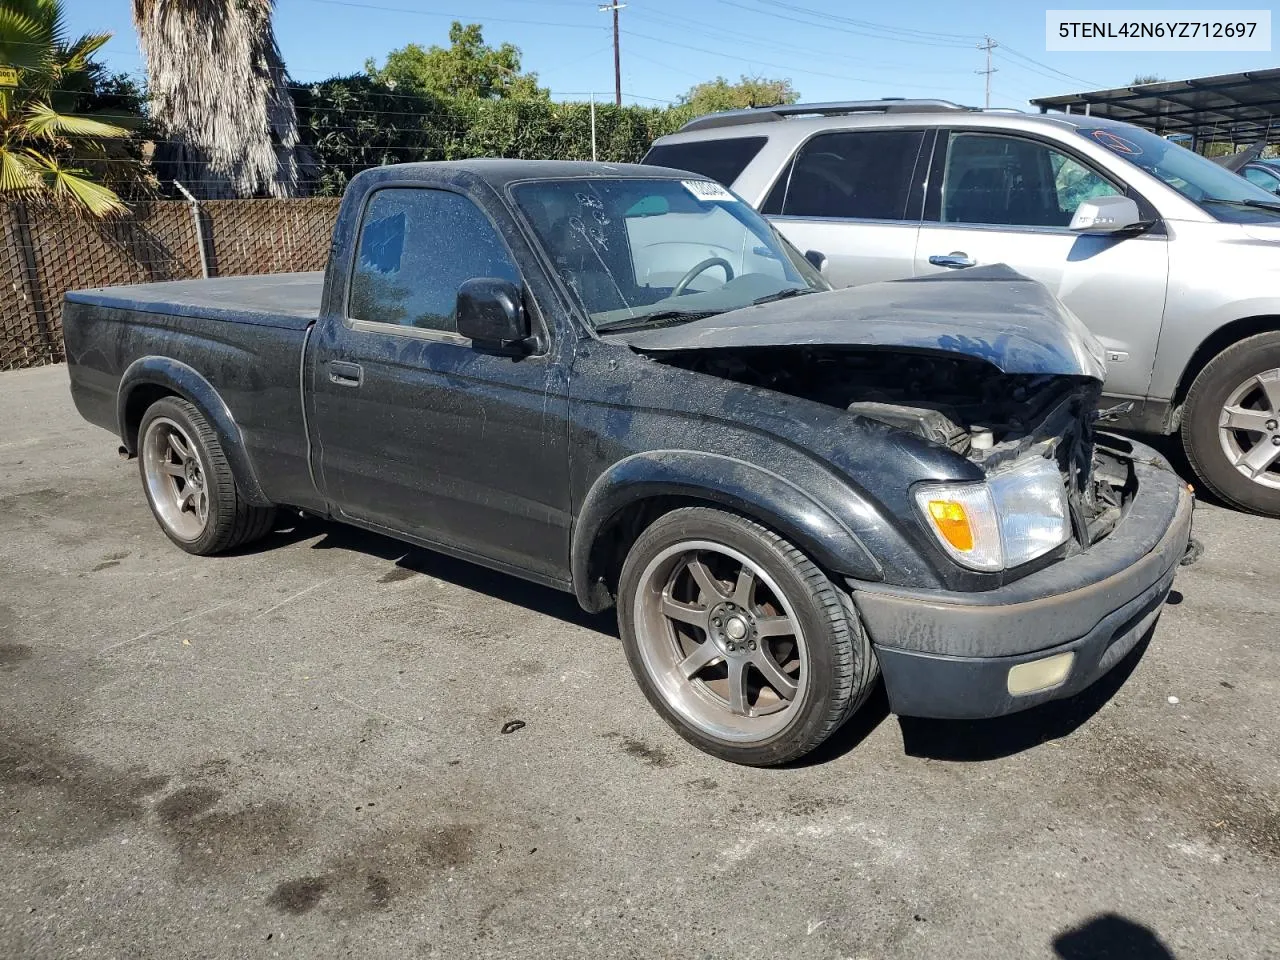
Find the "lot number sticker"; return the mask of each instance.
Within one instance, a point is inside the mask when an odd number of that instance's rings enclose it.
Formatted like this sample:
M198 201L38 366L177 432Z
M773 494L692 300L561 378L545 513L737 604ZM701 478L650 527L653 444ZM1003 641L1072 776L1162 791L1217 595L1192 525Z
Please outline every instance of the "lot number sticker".
M704 202L721 201L736 202L736 198L726 189L718 183L702 180L681 181L682 185L697 199Z

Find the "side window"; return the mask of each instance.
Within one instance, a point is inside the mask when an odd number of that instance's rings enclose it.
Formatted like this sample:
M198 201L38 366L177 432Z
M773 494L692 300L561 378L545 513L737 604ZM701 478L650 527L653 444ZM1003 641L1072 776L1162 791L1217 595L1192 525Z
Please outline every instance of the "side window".
M880 130L820 134L804 144L793 163L779 210L782 216L906 220L913 176L925 133L918 130ZM766 210L778 205L777 199L771 195Z
M651 148L641 163L656 165L695 172L730 187L766 143L767 138L762 136L729 138L658 145Z
M1246 167L1243 172L1243 176L1251 182L1271 192L1280 192L1280 178L1258 167Z
M347 313L355 319L451 332L456 332L455 308L457 293L464 281L479 277L496 277L520 283L520 277L493 225L470 199L456 193L428 188L390 188L376 191L364 211Z
M1118 190L1109 182L1068 155L1039 142L1014 137L973 133L951 133L942 190L942 222L1020 226L1067 227L1081 202L1099 197L1120 195Z

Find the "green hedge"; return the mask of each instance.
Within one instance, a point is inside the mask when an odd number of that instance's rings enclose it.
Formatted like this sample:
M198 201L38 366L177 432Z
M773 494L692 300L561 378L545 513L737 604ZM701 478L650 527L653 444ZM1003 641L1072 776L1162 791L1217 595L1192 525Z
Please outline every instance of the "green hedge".
M493 156L530 159L591 159L591 104L537 100L441 100L423 94L396 92L364 75L328 80L299 90L297 97L301 125L317 160L316 194L340 195L349 179L363 169L388 163ZM596 103L596 146L598 159L613 162L639 162L653 140L677 129L693 116L688 107L656 108Z

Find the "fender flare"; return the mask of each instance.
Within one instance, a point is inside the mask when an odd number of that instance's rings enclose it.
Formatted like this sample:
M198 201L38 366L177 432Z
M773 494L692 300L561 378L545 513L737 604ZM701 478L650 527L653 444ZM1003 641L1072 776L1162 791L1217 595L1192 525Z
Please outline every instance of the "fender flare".
M591 565L599 536L619 512L643 500L667 496L685 497L720 505L764 524L795 544L819 565L833 572L863 580L882 581L883 569L855 532L814 497L789 480L769 469L724 455L677 450L661 450L635 454L617 462L597 478L585 498L574 523L570 559L574 592L584 609L598 612L610 604Z
M130 432L128 422L129 399L139 387L158 386L166 388L199 408L213 426L233 471L239 493L250 504L263 507L273 505L263 491L247 454L241 432L224 400L213 386L195 368L174 359L152 355L136 359L122 375L117 392L117 421L119 434L130 457L137 455L137 437Z

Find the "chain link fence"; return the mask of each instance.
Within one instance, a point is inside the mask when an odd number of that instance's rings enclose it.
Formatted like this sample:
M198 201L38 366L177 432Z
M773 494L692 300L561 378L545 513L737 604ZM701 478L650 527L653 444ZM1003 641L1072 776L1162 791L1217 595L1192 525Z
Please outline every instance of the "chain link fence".
M323 270L340 201L336 198L202 201L198 206L199 232L191 204L179 200L136 204L129 216L96 223L59 210L22 203L0 203L0 371L63 361L61 314L63 297L68 290L100 286L195 278L202 276L200 237L202 233L210 276Z

